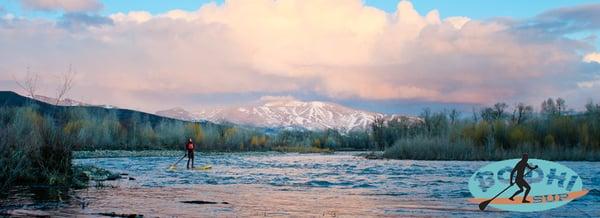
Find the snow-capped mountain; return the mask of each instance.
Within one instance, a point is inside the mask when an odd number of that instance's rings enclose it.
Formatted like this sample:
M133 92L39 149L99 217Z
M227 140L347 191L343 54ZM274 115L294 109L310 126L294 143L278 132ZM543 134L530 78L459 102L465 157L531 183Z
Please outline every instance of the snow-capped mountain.
M196 115L192 114L192 113L187 111L182 108L178 107L167 110L159 111L155 112L155 114L160 116L172 118L181 120L192 121L196 121L200 118Z
M220 123L224 122L261 127L282 128L303 128L311 130L336 129L344 132L355 130L366 129L377 118L382 118L387 119L403 117L399 115L387 115L354 109L333 103L314 101L306 102L290 99L282 99L278 100L262 101L259 103L246 106L212 109L193 112L189 112L181 108L176 108L155 113L162 116L185 120L195 120L193 121L205 120ZM406 117L410 119L418 119L413 117Z

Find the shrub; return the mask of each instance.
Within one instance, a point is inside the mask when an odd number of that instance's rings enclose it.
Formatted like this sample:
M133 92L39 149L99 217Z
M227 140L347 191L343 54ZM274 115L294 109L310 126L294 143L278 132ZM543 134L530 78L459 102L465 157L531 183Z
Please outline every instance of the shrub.
M0 131L0 166L2 166L0 173L0 189L5 189L16 183L41 183L53 185L68 185L71 171L71 146L64 143L62 131L56 124L57 122L50 116L43 117L32 107L21 107L19 108L2 108L0 115L1 124Z

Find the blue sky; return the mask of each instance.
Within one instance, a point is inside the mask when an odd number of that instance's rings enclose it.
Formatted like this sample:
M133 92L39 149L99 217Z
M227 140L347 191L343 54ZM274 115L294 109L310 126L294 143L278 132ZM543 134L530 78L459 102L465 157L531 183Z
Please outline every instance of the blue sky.
M534 16L546 10L555 8L592 3L596 3L599 1L589 0L535 0L531 1L513 0L414 0L413 3L417 11L424 14L431 10L436 9L440 11L442 17L455 16L467 16L476 19L486 19L494 17L502 17L525 18ZM213 1L211 0L107 0L102 0L104 7L100 13L105 15L119 12L138 11L147 11L154 14L157 14L176 9L189 10L195 10L205 4L213 2L220 4L224 1L222 0ZM58 17L60 14L56 12L36 12L24 10L20 7L19 2L15 0L0 0L1 5L7 11L14 14L29 17ZM364 0L363 2L367 5L373 6L388 12L392 12L396 10L396 6L399 0Z
M413 3L418 11L423 14L431 10L436 9L440 11L442 17L455 16L467 16L476 19L486 19L494 17L502 17L525 18L533 16L549 9L567 6L577 5L589 3L596 3L599 1L587 0L532 0L528 1L516 0L414 0ZM365 3L382 9L389 12L395 11L395 7L399 1L395 0L364 0Z

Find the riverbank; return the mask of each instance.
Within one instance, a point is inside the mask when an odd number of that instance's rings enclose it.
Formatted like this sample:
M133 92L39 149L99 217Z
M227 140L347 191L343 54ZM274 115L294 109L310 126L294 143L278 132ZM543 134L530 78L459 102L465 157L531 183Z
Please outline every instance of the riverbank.
M58 214L45 212L49 210L61 210L70 206L75 206L84 209L89 203L85 199L80 197L78 193L92 189L97 189L114 188L118 186L110 183L121 179L132 180L136 180L125 173L117 173L92 165L73 165L70 174L62 177L60 181L52 181L52 182L16 184L4 190L0 195L0 216L17 217L37 217L60 216L71 216L68 214Z
M417 138L411 139L400 140L380 154L372 157L392 159L421 160L448 160L471 161L488 161L518 158L524 153L528 153L530 158L541 159L555 161L600 161L600 151L583 146L561 147L563 146L541 146L523 145L509 149L490 145L482 146L475 146L468 142L457 141L453 142L438 138Z
M555 161L600 161L600 152L575 148L571 149L551 148L544 149L537 147L529 147L525 146L520 149L510 150L506 150L495 148L477 148L456 144L445 144L435 140L423 141L418 142L400 142L389 148L384 151L334 151L326 149L297 149L294 147L273 151L222 152L199 152L198 155L226 155L230 154L245 155L275 155L289 153L297 153L301 154L316 153L324 154L349 153L367 159L388 159L411 160L435 160L458 161L491 161L518 158L524 153L528 153L533 158ZM100 158L146 157L183 157L183 151L179 150L147 150L137 151L115 150L99 150L95 151L73 151L73 159Z

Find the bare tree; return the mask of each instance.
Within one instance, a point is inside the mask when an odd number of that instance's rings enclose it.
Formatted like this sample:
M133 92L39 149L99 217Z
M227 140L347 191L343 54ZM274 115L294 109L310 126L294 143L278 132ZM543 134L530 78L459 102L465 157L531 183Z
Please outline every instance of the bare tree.
M558 114L558 110L555 103L554 99L550 98L546 99L548 100L543 101L541 105L541 109L540 113L545 115L548 116L554 115Z
M38 90L39 74L31 71L29 67L27 67L26 74L24 78L22 80L18 79L13 75L13 78L17 85L25 91L27 95L31 97L31 98L35 98L35 94L36 94Z
M453 109L448 113L448 117L450 120L450 124L453 125L454 125L459 118L461 114L462 113L455 109Z
M561 98L557 98L556 100L556 104L557 110L559 116L564 115L565 115L566 110L567 112L565 100Z
M488 122L494 121L496 118L495 112L493 108L489 107L484 107L486 108L481 109L480 114L481 119Z
M472 109L472 114L473 120L475 123L479 122L479 115L476 108L474 106Z
M56 91L57 91L56 104L56 105L60 105L59 104L65 95L72 89L73 85L73 81L76 74L75 70L74 72L71 65L69 65L69 69L65 72L60 75L59 78L60 84Z
M551 98L547 100L542 102L541 109L541 113L547 116L558 116L565 115L567 111L567 107L564 99L560 98L557 98L556 101Z
M506 103L502 102L498 102L493 106L494 116L496 120L504 119L505 115L506 116L505 112L508 107L508 106Z
M533 107L529 105L527 105L523 103L518 103L515 107L514 111L513 112L512 121L518 125L524 122L533 116Z

